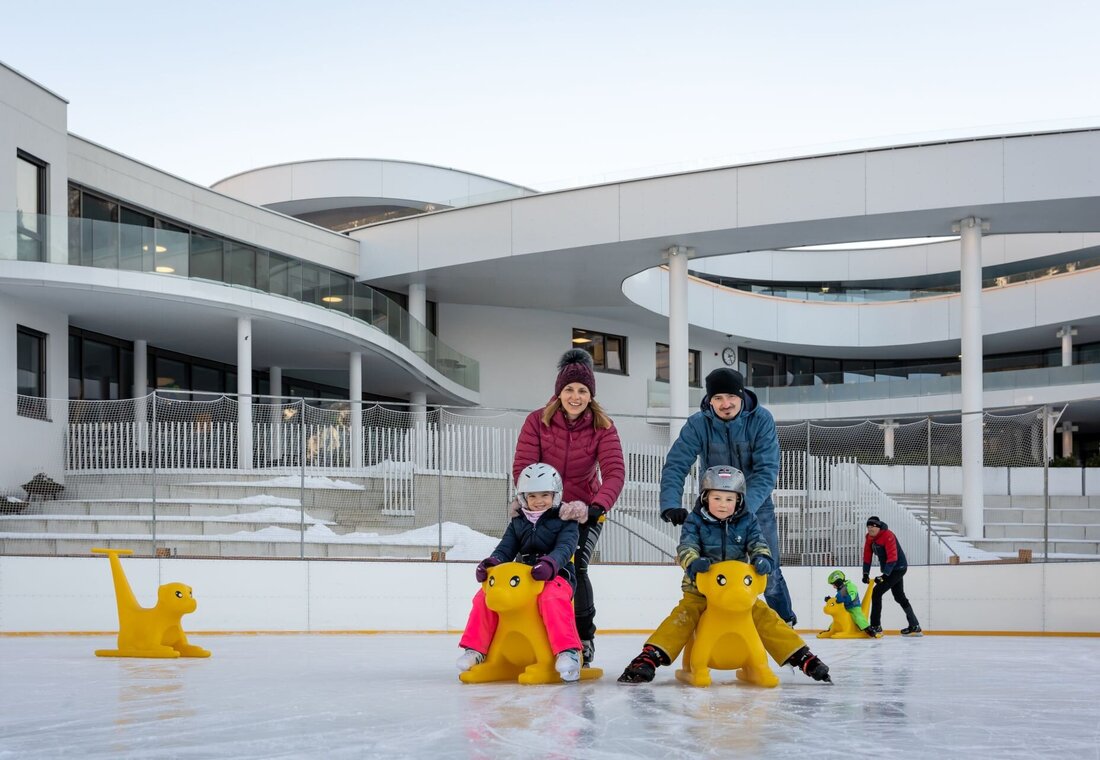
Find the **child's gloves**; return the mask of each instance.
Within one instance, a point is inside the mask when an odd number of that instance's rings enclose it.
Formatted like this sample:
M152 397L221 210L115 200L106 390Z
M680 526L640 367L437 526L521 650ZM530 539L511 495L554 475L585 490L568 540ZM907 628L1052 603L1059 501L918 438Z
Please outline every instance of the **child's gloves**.
M710 559L704 557L700 557L692 561L687 568L687 573L691 581L694 582L698 573L706 573L709 569L712 563Z
M869 572L865 571L862 576L862 583L864 584L868 584L870 583L870 579Z
M475 577L478 582L481 583L486 581L488 576L488 568L495 566L501 563L501 560L494 557L488 557L480 562L475 569Z
M674 525L679 526L685 522L688 516L688 510L681 508L671 508L661 512L661 519Z
M824 602L827 603L833 598L830 596L825 596L824 598Z
M541 581L549 581L557 575L558 569L557 563L550 557L546 556L539 559L532 567L531 575L533 579Z
M759 555L752 562L754 568L759 575L767 575L774 570L775 564L771 558L763 555Z
M560 519L567 521L585 522L588 517L588 506L582 501L577 500L562 503L559 510Z
M588 506L588 513L587 517L588 521L594 524L598 522L600 518L604 517L606 515L606 511L602 507L596 506Z

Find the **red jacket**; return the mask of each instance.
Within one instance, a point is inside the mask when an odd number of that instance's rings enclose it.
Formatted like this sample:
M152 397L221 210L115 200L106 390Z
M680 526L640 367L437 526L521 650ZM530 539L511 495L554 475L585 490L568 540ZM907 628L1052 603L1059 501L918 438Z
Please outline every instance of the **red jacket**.
M539 409L528 414L519 435L513 465L513 484L525 467L536 462L542 462L553 466L562 477L564 486L563 501L580 500L591 506L598 506L607 511L612 508L624 485L625 469L620 439L614 425L606 429L596 429L593 425L592 411L588 409L576 421L569 423L563 411L558 410L552 418L549 426L542 424L543 409Z

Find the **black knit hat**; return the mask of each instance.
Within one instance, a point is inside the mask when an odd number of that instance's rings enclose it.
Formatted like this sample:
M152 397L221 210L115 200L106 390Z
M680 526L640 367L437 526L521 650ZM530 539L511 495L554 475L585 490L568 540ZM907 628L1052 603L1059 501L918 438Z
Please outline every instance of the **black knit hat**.
M714 370L708 374L705 381L707 398L711 397L717 394L730 394L744 397L744 377L739 371L722 367Z
M882 522L878 516L872 516L867 519L866 524L867 527L882 527Z

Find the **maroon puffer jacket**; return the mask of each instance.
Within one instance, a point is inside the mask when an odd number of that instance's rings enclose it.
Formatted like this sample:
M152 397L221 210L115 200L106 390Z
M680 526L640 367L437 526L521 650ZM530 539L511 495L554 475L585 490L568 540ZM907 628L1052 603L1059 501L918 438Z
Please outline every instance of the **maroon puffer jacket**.
M563 501L580 500L591 506L598 506L607 511L612 508L624 485L625 469L620 439L614 425L606 429L594 429L591 409L571 424L560 409L552 417L550 426L542 424L543 409L530 412L525 421L518 438L513 466L513 484L526 466L538 462L550 464L562 475L564 486Z

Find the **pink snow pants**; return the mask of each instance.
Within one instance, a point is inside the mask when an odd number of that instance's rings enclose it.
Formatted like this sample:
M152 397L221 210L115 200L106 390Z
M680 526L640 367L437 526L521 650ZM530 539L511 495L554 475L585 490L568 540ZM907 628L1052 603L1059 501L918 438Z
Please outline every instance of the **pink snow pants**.
M570 649L581 649L581 643L576 626L572 601L573 592L569 582L558 576L546 583L537 600L539 611L546 628L551 649L555 655ZM459 646L487 654L498 624L499 615L486 606L484 591L479 589L473 599L472 608Z

